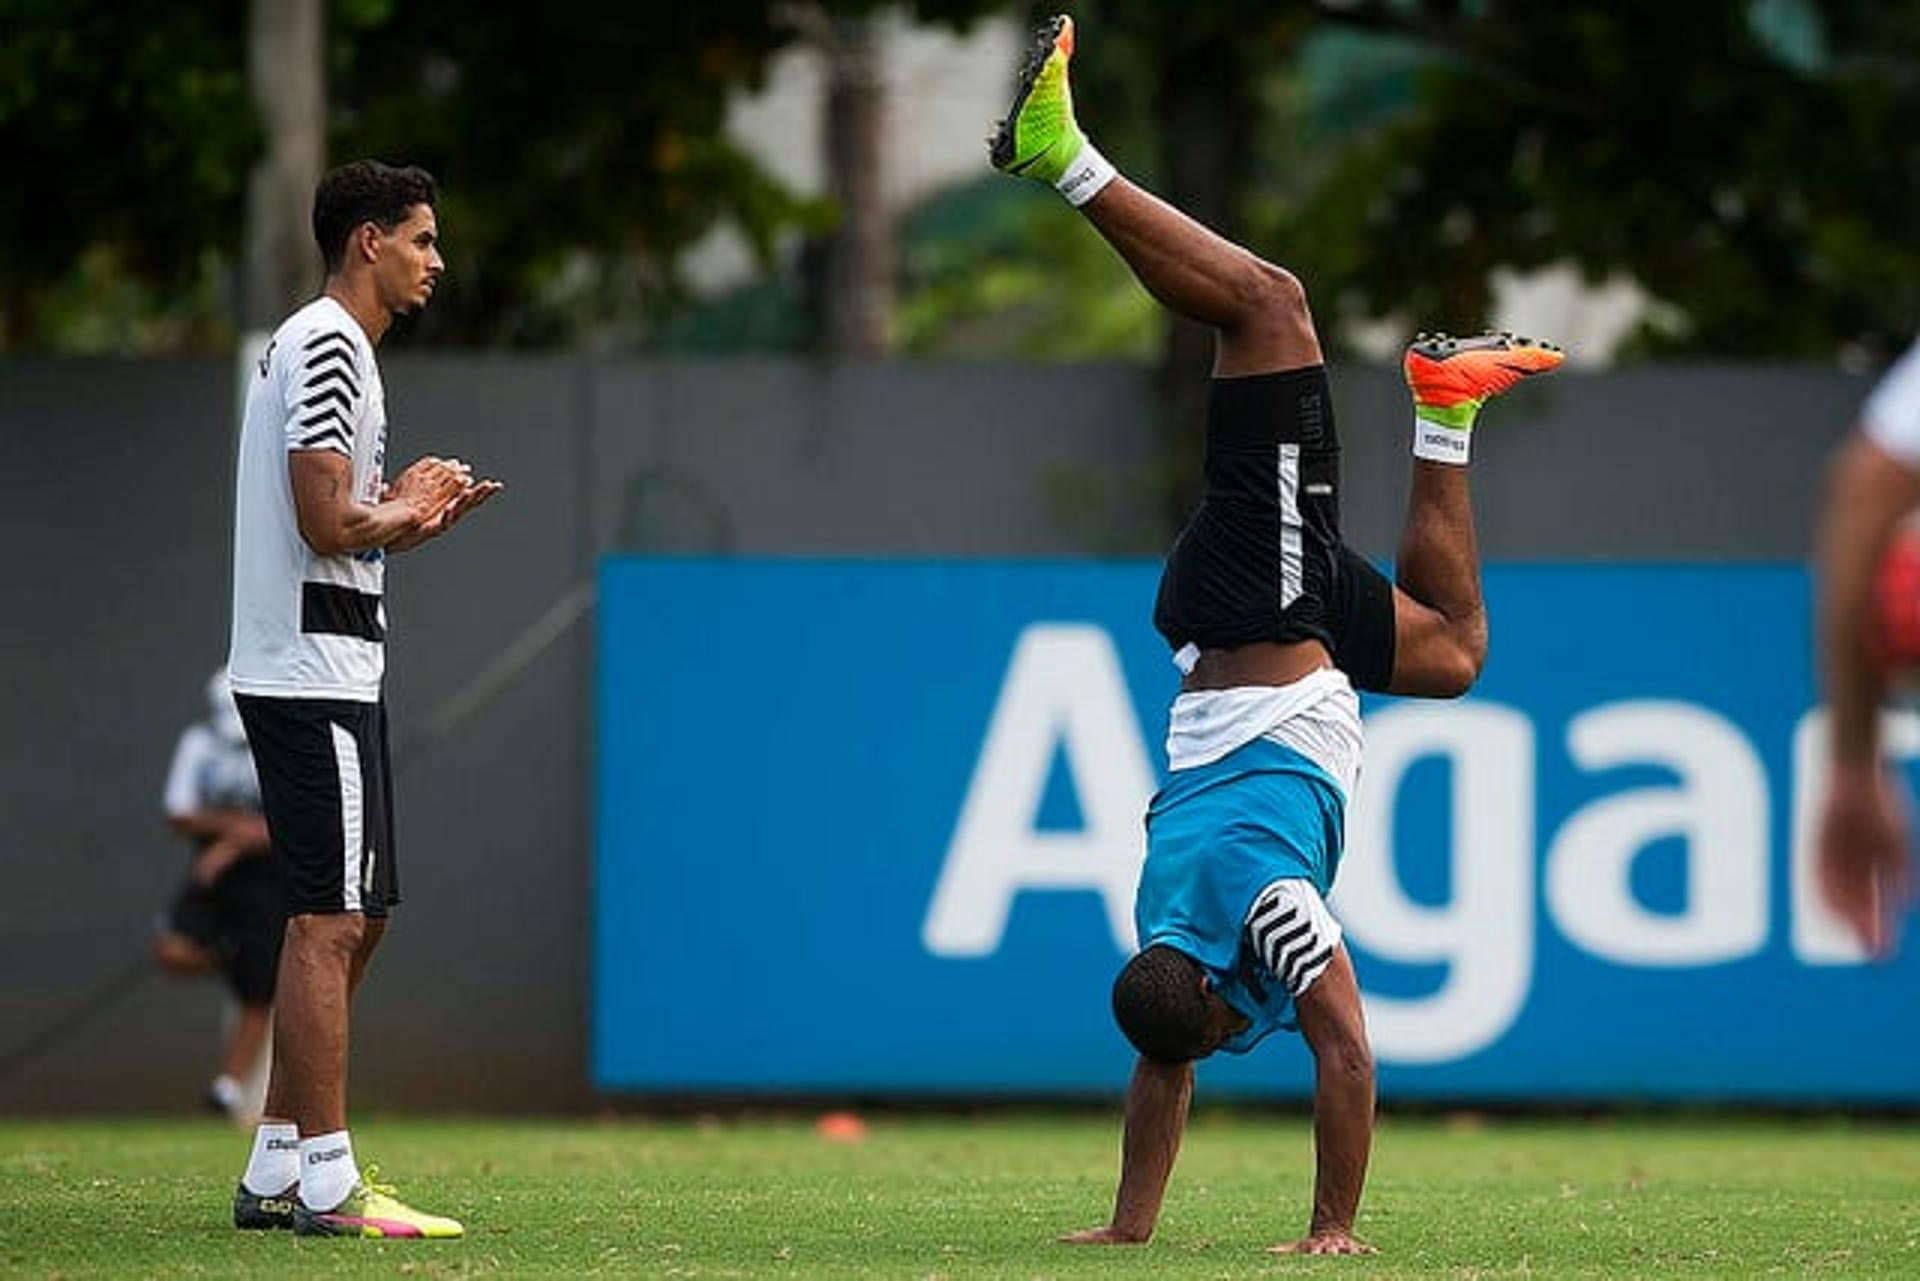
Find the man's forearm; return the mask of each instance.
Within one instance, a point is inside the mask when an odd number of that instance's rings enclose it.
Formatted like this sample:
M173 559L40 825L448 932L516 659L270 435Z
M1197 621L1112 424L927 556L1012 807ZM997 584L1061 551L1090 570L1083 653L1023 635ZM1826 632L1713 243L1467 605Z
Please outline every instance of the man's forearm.
M1316 1177L1310 1232L1352 1232L1362 1192L1369 1158L1375 1101L1374 1074L1369 1057L1326 1054L1317 1057L1315 1112Z
M1192 1097L1193 1073L1192 1064L1166 1064L1139 1057L1127 1093L1121 1177L1111 1224L1116 1234L1126 1240L1147 1241L1152 1235L1180 1144Z
M317 555L349 554L385 547L419 528L461 491L465 475L454 465L433 458L416 463L389 489L381 501L366 504L355 499L351 464L347 458L331 451L300 450L289 453L289 477L300 536Z
M307 539L316 552L325 555L360 552L374 548L385 548L415 531L421 523L417 510L406 501L391 500L372 506L350 504L343 508L336 527L330 535L319 535L328 545L323 547L312 538Z
M1897 463L1857 436L1844 445L1831 471L1819 533L1820 627L1826 672L1825 695L1830 709L1833 757L1843 765L1872 765L1878 749L1878 708L1886 691L1869 652L1868 629L1872 603L1872 584L1880 550L1914 497L1915 479Z
M431 541L438 531L429 523L424 523L400 534L384 545L384 550L390 554L405 553L416 549Z

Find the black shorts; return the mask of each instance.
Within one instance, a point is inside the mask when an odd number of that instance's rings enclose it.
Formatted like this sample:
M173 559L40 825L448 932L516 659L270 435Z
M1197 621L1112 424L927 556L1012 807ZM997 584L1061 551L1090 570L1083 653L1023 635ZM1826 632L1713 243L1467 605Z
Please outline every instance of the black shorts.
M272 845L285 870L288 915L358 912L381 918L400 900L392 825L391 778L386 717L383 703L238 696L237 701L256 766Z
M272 1003L286 912L285 879L276 857L246 857L233 864L211 887L188 878L177 895L168 916L168 928L199 946L215 958L235 998L246 1005L263 1006Z
M1204 493L1165 562L1155 609L1154 623L1172 648L1227 649L1258 642L1320 641L1359 689L1384 690L1391 679L1395 643L1392 588L1381 573L1342 542L1339 517L1340 451L1326 371L1318 365L1285 371L1213 380L1210 386Z

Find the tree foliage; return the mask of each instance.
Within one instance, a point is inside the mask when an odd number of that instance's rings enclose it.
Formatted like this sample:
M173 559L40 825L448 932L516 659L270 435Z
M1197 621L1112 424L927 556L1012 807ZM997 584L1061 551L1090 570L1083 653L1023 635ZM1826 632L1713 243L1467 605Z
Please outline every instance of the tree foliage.
M28 341L51 292L92 257L157 290L185 289L199 276L207 249L232 251L238 243L247 172L259 143L244 73L244 2L213 0L191 5L117 0L0 0L0 152L6 171L0 198L0 344Z
M534 345L576 340L585 329L641 334L675 298L673 259L718 221L731 221L764 251L783 227L820 225L832 212L783 190L723 135L729 96L760 81L772 55L799 37L799 9L737 0L665 8L602 0L550 0L538 6L478 6L441 0L334 0L328 7L329 152L336 161L361 154L426 165L442 181L448 286L421 322L422 337L477 344ZM56 286L70 289L104 254L118 271L147 288L181 289L203 275L210 255L231 264L240 246L248 171L261 145L245 73L246 3L226 0L186 5L147 0L0 0L0 145L13 179L0 187L0 286L6 294L6 345L34 343ZM960 21L991 6L975 0L923 0L916 11L935 20ZM866 11L870 0L836 0L825 10Z
M771 53L792 37L764 4L719 0L667 10L592 0L549 0L536 9L413 0L381 6L332 43L333 145L337 156L368 154L426 165L441 180L449 289L423 320L423 331L478 343L535 343L569 337L568 328L624 309L645 311L672 290L672 258L720 219L732 220L760 245L804 210L725 139L722 126L729 93L758 82Z
M1149 0L1084 0L1076 82L1095 137L1129 170L1211 223L1307 275L1324 322L1392 317L1464 328L1488 319L1494 270L1572 262L1593 279L1629 277L1664 305L1641 350L1818 357L1899 347L1920 311L1920 242L1910 232L1920 161L1920 0L1306 0L1169 6ZM471 344L532 345L648 339L678 302L673 261L717 222L733 223L766 253L784 229L825 227L833 210L783 190L724 138L729 96L760 81L772 56L801 37L800 8L721 0L669 10L592 0L490 7L436 0L331 0L328 37L331 153L423 162L442 179L451 274L422 336ZM59 317L181 306L217 310L219 265L237 258L248 172L261 146L244 70L247 6L239 0L0 0L0 332L0 345L43 343ZM1043 218L1029 245L993 222L993 270L966 280L963 233L941 254L908 244L908 270L939 283L965 324L1001 290L1037 297L1019 264L1058 261ZM939 350L940 298L909 294L910 331L921 350ZM985 0L920 0L918 15L958 23L1000 7ZM869 12L878 0L819 0L814 13ZM1125 282L1093 270L1085 287L1109 292ZM1137 317L1116 341L1138 347Z
M1320 5L1331 23L1372 31L1421 51L1418 92L1405 110L1365 136L1345 138L1311 191L1270 219L1270 234L1334 263L1334 291L1360 315L1401 314L1461 327L1486 319L1493 269L1573 261L1592 279L1628 276L1665 304L1675 323L1640 334L1643 350L1821 357L1849 348L1896 349L1911 337L1920 302L1920 242L1912 233L1920 162L1920 8L1906 0L1612 0L1542 5L1515 1L1334 4Z

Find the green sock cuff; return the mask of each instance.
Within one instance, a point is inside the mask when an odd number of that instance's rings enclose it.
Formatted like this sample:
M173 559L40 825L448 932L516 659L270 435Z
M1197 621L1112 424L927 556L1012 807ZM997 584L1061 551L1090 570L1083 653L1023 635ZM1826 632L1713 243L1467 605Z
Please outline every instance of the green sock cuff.
M1415 403L1415 415L1417 419L1458 430L1471 430L1481 403L1469 399L1453 406L1444 407Z

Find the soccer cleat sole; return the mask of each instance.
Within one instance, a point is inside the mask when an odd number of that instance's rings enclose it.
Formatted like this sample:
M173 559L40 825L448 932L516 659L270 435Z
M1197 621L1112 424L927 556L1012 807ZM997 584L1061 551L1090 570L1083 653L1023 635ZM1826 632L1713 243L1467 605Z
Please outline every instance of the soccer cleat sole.
M1564 362L1564 353L1557 345L1498 330L1460 339L1444 333L1422 333L1408 346L1403 364L1406 379L1420 407L1443 410L1462 405L1475 405L1505 392L1524 379L1554 371Z
M346 1216L327 1214L300 1213L293 1225L295 1235L301 1236L355 1239L403 1239L452 1240L463 1238L464 1230L429 1233L416 1225L397 1220L368 1216Z
M1472 337L1460 338L1441 332L1417 334L1408 351L1439 363L1455 356L1479 351L1498 350L1535 349L1560 355L1564 354L1558 344L1517 335L1509 331L1489 331Z
M1012 175L1020 175L1036 161L1041 153L1017 161L1014 154L1016 133L1015 124L1032 91L1036 80L1059 43L1064 29L1067 34L1067 52L1072 50L1071 19L1064 15L1056 15L1036 30L1033 45L1021 70L1014 100L1006 116L1002 119L989 143L990 160L994 167Z

